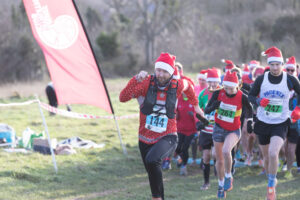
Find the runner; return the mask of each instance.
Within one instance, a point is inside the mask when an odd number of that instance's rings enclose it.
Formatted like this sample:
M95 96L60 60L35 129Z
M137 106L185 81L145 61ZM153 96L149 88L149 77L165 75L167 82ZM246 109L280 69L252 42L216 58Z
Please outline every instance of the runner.
M286 178L290 178L293 176L291 172L291 170L293 163L295 159L295 154L296 146L298 139L298 132L299 132L298 128L298 124L296 122L290 124L288 130L287 136L287 140L285 142L285 149L286 165L287 171L285 172L285 176ZM287 64L286 62L285 68L288 74L296 77L296 60L294 56L293 56L289 58ZM289 108L291 112L294 108L295 108L298 103L298 96L296 96L294 90L290 91L290 95Z
M207 88L208 85L207 84L206 77L207 79L207 70L201 70L197 75L198 83L195 87L195 93L197 97L198 97L200 93L203 89Z
M212 112L206 115L206 117L209 121L209 123L205 128L201 130L199 138L199 146L200 144L202 151L203 149L203 158L202 156L204 168L203 169L204 183L200 189L205 190L209 189L210 185L209 179L210 173L210 163L213 144L212 136L214 123L215 123L214 118L215 111ZM221 80L220 77L218 69L214 68L207 70L207 78L208 88L205 89L200 93L199 98L199 107L204 110L209 100L211 99L213 92L219 88L219 84Z
M187 96L183 93L178 99L178 103L176 117L177 122L178 140L178 145L175 152L180 158L181 162L177 164L179 168L180 166L180 175L184 175L186 176L188 174L187 169L187 162L189 157L189 153L188 150L192 140L193 140L195 136L193 135L197 134L196 123L197 119L195 113L194 108L190 103L188 100Z
M283 71L283 58L280 50L275 47L271 47L264 52L268 57L267 61L270 67L270 71L265 72L263 76L259 76L255 81L251 89L248 97L250 101L258 106L257 113L257 121L254 126L254 133L257 134L264 161L264 166L268 175L267 199L270 200L276 199L276 194L275 189L277 180L276 179L278 164L278 155L285 139L290 121L289 118L289 103L290 91L293 90L298 94L300 94L300 85L298 80L293 76L288 75L287 73ZM294 120L298 120L299 115L298 111L300 108L296 107L291 116Z
M249 63L249 73L242 76L244 77L242 77L243 83L252 84L254 81L253 74L256 68L260 66L260 62L255 60L251 60Z
M235 72L231 73L232 72L228 71L225 76L223 82L224 88L213 93L211 99L205 109L205 114L208 114L215 110L217 110L215 114L215 124L213 130L213 138L216 156L216 166L219 184L217 196L219 198L226 198L226 191L230 191L233 187L233 180L231 172L232 164L232 159L231 152L233 148L239 140L241 135L241 130L240 128L241 124L240 117L243 109L247 109L245 116L245 118L252 118L252 107L248 101L247 96L242 93L238 88L239 83L238 78ZM225 174L225 180L223 179Z
M195 112L204 117L204 115L198 105L198 101L195 95L193 87L185 79L176 80L172 78L175 68L175 57L167 53L161 53L161 54L155 63L155 75L149 75L146 71L142 71L131 79L124 89L121 92L119 98L121 102L127 102L133 98L137 98L140 105L140 116L139 139L139 147L144 165L148 175L152 195L152 199L164 199L164 193L161 164L163 159L176 149L177 141L175 110L175 106L177 99L181 94L184 91L192 105L194 106Z
M227 71L229 71L235 67L236 67L234 63L230 60L228 60L222 59L221 62L226 64L223 70L226 74ZM224 73L221 77L221 84L222 84L225 74Z

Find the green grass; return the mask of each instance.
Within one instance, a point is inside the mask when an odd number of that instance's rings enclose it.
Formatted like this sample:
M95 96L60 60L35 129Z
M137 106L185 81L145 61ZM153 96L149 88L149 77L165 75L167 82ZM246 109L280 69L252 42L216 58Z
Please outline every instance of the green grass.
M0 199L37 200L49 199L62 200L78 199L76 200L94 200L99 199L108 200L151 199L150 189L147 176L141 160L137 145L138 141L138 118L118 120L124 142L128 151L128 157L124 157L118 139L114 121L105 119L93 120L84 120L72 119L59 116L50 116L44 110L51 137L59 140L76 136L106 144L105 148L99 149L77 150L77 154L68 156L56 156L58 173L53 172L52 157L33 152L31 154L9 153L0 150ZM211 189L203 192L199 189L203 182L202 171L196 166L188 168L190 174L186 177L179 176L179 171L173 164L173 170L164 173L165 198L178 200L187 199L216 199L217 179L211 174ZM260 168L238 168L234 182L234 189L227 194L227 199L244 200L264 199L266 191L266 176L258 176ZM37 103L32 105L20 107L0 108L0 122L11 125L16 131L17 135L20 136L27 126L39 133L43 130L42 122ZM108 87L112 90L110 94L117 116L138 113L138 107L136 99L124 104L118 102L119 89L125 86L126 80L108 80ZM299 177L295 173L293 178L289 180L283 179L283 174L279 174L278 194L278 199L300 199L299 186ZM75 105L71 108L76 112L99 115L108 115L103 111L91 106ZM0 103L21 102L33 97L18 99L2 99ZM45 97L41 97L42 101L46 102ZM59 107L65 109L64 105Z

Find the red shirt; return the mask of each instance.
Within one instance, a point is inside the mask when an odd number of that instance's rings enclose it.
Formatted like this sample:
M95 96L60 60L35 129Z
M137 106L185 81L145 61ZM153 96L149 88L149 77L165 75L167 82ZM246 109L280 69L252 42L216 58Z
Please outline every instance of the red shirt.
M192 135L192 134L197 132L196 125L196 121L197 121L195 113L194 106L190 104L191 103L187 100L184 100L183 95L181 95L178 99L177 114L176 112L177 120L177 132L185 135L188 136Z
M221 103L216 113L215 114L215 123L216 123L225 130L232 131L239 129L241 125L240 117L242 112L242 96L243 94L239 89L237 93L234 97L228 97L224 89L221 89L219 94L218 99Z
M153 144L157 142L161 138L167 135L172 134L176 134L177 130L176 122L176 118L172 119L168 119L167 127L166 131L162 132L163 133L158 133L145 128L146 120L146 115L144 115L141 111L140 113L140 117L139 136L139 140L145 143L149 144ZM130 80L126 86L121 92L119 98L120 102L125 102L130 100L133 98L139 98L139 100L141 96L143 98L146 96L150 82L150 76L148 76L145 80L141 82L137 82L136 78L134 77ZM189 100L192 105L196 105L198 104L198 100L195 95L193 88L191 84L188 84L188 86L186 90L185 89L185 93L189 99ZM184 87L183 81L181 78L178 82L177 94L177 98L180 96L183 91Z

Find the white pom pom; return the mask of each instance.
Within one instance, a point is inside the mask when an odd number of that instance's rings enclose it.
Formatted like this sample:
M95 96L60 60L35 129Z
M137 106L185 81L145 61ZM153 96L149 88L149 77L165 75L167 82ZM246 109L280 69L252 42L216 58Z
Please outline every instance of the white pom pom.
M225 63L225 59L221 59L221 62L224 63Z
M264 50L261 54L262 56L266 56L265 52Z

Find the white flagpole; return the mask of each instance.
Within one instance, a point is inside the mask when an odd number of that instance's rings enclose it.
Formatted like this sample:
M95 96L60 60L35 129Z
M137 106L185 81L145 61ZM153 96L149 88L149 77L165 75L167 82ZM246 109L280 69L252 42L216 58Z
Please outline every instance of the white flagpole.
M40 104L40 101L36 95L36 98L38 102L40 113L42 117L43 121L43 126L44 124L46 135L47 133L48 142L50 149L52 157L52 159L54 167L56 173L56 175L58 171L56 161L55 156L51 143L51 141L48 129L44 115Z
M117 129L120 142L121 146L123 150L124 155L128 155L126 148L123 143L122 141L122 137L121 136L119 127L115 114L113 114L114 119L116 124Z

